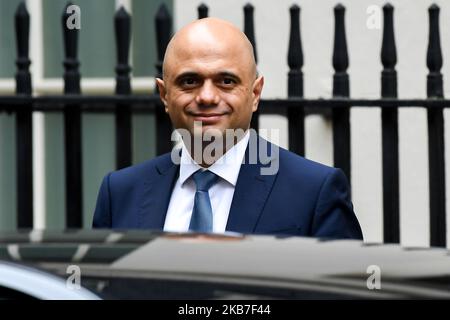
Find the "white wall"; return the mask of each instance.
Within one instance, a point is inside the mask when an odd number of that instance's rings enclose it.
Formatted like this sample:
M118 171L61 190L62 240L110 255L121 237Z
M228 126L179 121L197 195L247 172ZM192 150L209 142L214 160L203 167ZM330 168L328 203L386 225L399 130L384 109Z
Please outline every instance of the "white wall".
M260 0L251 2L255 7L255 29L260 71L266 78L263 98L286 97L288 68L286 60L290 26L289 7L295 3L301 7L301 33L304 57L305 98L331 97L333 71L331 62L334 30L333 7L339 2L335 0L305 0L301 1L283 0ZM429 241L429 213L427 139L426 111L419 108L403 108L399 113L400 175L400 205L401 243L410 246L427 246ZM423 1L393 0L395 30L398 62L397 66L399 98L426 98L426 54L428 35L428 7L435 2L441 7L440 27L444 65L442 71L444 76L450 74L450 19L450 1ZM382 242L382 181L381 158L381 113L379 108L353 108L351 114L352 136L352 170L353 202L367 242ZM380 72L382 68L380 60L382 29L369 29L366 24L369 17L367 10L372 5L382 7L386 1L376 0L345 0L340 2L346 7L346 25L348 49L350 60L349 72L352 97L375 98L380 96ZM319 116L311 116L306 119L306 157L328 164L332 164L331 122ZM247 0L209 1L203 1L210 7L209 15L225 19L243 28L243 8ZM197 18L196 7L202 2L197 0L177 0L174 7L175 30ZM287 146L287 121L283 117L265 117L261 121L261 128L281 128L281 146ZM446 129L446 159L450 158L450 131ZM444 79L444 90L447 97L450 93L450 83ZM446 181L450 181L450 169L447 165ZM446 111L445 118L449 124L450 116Z

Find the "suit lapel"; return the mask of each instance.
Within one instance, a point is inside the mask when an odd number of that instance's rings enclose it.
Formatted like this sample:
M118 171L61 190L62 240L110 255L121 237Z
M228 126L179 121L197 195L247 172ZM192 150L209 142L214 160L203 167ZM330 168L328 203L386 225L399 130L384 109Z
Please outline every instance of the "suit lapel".
M276 178L277 174L269 175L262 175L260 170L266 166L270 166L272 161L278 161L277 154L274 155L272 148L272 156L265 158L259 156L260 147L265 144L265 151L274 146L255 134L251 134L245 155L245 163L242 164L236 185L230 210L226 230L243 233L253 233ZM255 163L251 161L254 157L249 155L250 152L255 152L255 149L258 155ZM257 148L251 147L251 143L256 143Z
M141 204L139 210L139 227L147 229L162 230L163 228L166 215L172 191L179 172L179 165L176 165L172 162L169 154L163 158L160 162L156 164L156 172L147 179L144 184Z
M251 132L249 143L246 150L244 162L241 167L235 189L227 223L226 230L243 233L253 233L276 178L277 174L269 175L263 175L261 169L271 166L273 161L278 161L277 154L274 157L273 148L271 157L264 158L259 156L261 144L265 146L264 153L275 146ZM179 165L175 165L168 154L161 159L156 165L155 171L144 183L141 204L139 210L139 227L145 229L162 230L173 188L179 173ZM255 164L250 155L252 142L256 148L258 156Z

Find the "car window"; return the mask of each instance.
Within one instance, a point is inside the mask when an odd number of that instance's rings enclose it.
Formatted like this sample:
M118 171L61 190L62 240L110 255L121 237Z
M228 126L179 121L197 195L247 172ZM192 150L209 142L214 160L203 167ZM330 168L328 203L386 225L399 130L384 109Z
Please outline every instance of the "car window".
M13 300L17 299L24 300L22 299L31 300L35 300L35 298L29 295L24 293L7 287L1 286L0 287L0 300Z

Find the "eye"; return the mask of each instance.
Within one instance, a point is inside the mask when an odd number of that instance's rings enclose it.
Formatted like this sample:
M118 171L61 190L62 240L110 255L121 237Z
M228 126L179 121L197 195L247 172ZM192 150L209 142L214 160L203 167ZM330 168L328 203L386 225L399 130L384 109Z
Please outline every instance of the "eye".
M183 86L192 86L196 84L197 82L197 80L193 77L187 77L182 79L181 78L180 84Z
M223 84L228 86L233 85L237 83L234 79L229 77L224 77L226 78L223 78L222 82Z

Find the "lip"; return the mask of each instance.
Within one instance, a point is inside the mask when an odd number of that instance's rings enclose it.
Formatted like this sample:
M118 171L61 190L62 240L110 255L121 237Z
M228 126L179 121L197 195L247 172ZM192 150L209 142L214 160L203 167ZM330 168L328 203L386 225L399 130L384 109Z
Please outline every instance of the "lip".
M192 114L194 121L200 121L204 124L210 124L215 123L221 120L221 118L225 116L227 114L221 113L222 114L214 113L209 114L207 113L202 113L198 114Z

